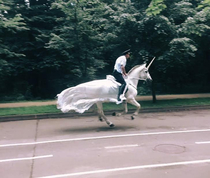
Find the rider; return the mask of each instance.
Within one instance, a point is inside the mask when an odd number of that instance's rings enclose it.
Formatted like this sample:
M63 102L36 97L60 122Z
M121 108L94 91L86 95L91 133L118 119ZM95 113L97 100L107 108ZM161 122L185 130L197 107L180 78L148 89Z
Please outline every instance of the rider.
M129 49L125 51L124 51L121 56L117 58L116 62L115 62L113 75L115 78L117 82L121 83L121 86L119 88L118 98L118 102L117 104L121 103L125 100L126 100L125 96L124 95L125 92L124 91L126 87L126 83L123 76L125 76L126 78L127 74L125 68L127 60L130 56L130 49Z

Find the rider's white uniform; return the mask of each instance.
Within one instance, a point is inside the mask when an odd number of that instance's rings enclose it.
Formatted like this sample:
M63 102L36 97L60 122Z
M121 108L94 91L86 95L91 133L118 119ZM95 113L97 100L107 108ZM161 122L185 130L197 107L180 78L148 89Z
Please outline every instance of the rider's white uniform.
M115 63L114 70L115 70L120 73L122 73L121 65L123 65L125 68L127 60L125 56L125 55L118 57Z

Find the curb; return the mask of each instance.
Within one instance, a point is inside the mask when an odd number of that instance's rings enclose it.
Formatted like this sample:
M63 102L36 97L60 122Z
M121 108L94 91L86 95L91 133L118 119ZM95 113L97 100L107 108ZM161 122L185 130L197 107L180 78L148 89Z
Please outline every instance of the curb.
M22 115L14 116L16 115L10 116L0 116L0 122L18 121L27 120L31 120L50 119L68 118L77 117L82 117L93 116L97 116L97 113L93 111L91 112L86 112L82 114L76 113L77 112L65 113L52 113L46 114L28 115ZM164 112L186 111L195 110L203 110L210 109L210 105L204 105L202 106L178 106L162 108L143 108L141 109L139 114L145 113ZM104 111L105 115L112 115L117 110L111 110L109 111ZM135 110L136 109L130 109L128 113L128 114L132 114ZM118 109L117 111L119 111Z

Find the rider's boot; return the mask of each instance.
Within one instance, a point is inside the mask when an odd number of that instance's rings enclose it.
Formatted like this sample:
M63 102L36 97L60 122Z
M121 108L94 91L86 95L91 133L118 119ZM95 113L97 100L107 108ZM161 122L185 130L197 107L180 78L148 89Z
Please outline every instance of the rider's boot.
M126 99L124 95L122 93L120 96L120 100L125 101Z
M119 89L117 99L119 103L121 101L120 96L121 86L119 86Z
M118 96L117 99L118 99L117 104L119 104L126 100L125 95L124 97L124 93L125 85L121 85L119 88Z

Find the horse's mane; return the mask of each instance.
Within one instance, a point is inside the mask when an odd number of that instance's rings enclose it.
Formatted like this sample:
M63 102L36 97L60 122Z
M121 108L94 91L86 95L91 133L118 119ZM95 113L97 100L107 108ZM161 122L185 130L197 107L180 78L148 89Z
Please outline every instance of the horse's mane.
M145 64L140 64L142 65L137 65L132 68L128 73L129 74L137 68Z

